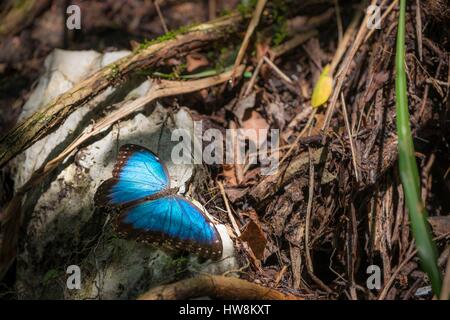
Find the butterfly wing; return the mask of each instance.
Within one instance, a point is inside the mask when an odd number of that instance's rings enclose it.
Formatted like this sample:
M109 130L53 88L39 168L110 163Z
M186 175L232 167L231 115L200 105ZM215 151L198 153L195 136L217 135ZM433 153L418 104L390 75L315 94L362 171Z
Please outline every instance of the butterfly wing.
M116 227L119 235L129 238L134 238L142 242L157 245L165 245L173 248L182 249L192 252L204 257L214 259L220 258L222 254L222 244L221 239L215 227L203 213L193 204L187 200L179 196L174 195L140 203L125 209L119 216Z
M157 193L168 188L170 183L170 179L167 170L158 157L151 151L143 147L130 144L126 144L121 147L119 151L118 158L113 171L113 178L106 181L98 188L95 197L95 203L99 206L120 206Z

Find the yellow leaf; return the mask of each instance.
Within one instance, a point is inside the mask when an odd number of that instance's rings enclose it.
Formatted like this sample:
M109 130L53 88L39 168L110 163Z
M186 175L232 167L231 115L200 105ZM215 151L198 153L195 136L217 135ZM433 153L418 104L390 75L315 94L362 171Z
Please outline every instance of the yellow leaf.
M311 101L312 108L316 108L327 102L332 93L333 89L333 78L329 73L330 65L326 65L323 70L313 90Z

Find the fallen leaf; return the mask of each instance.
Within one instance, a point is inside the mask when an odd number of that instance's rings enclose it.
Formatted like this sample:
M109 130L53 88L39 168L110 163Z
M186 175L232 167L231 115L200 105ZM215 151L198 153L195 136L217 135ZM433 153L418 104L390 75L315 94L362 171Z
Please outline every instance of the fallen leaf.
M333 90L333 78L329 73L330 65L324 66L324 68L313 90L311 101L312 108L316 108L327 102Z
M256 147L261 144L259 143L267 138L264 133L261 133L260 130L265 130L269 129L269 125L265 119L261 115L261 114L256 111L252 110L247 110L245 113L244 119L241 127L244 129L249 129L256 130L256 134L252 134L247 137L249 142L253 143Z
M182 62L179 59L175 58L171 58L167 60L166 59L165 64L168 66L177 66L181 65Z
M228 185L225 189L226 194L229 200L233 203L234 203L244 198L244 197L247 193L247 188L232 187L228 187Z
M441 236L450 232L450 216L435 216L433 217L429 217L428 220L432 228L433 232L436 236Z
M190 73L191 72L201 67L207 66L209 65L209 61L208 60L205 56L198 53L192 53L186 56L186 71Z
M253 219L251 219L244 228L244 230L240 237L241 240L247 242L247 243L253 252L256 258L260 260L264 258L264 251L266 246L267 240L264 232L258 222Z
M269 46L269 42L267 40L263 41L265 40L262 41L257 43L256 46L256 60L259 61L267 53L270 48Z
M269 103L267 106L267 110L266 110L268 114L271 118L277 129L283 130L284 127L286 122L285 118L284 109L284 105L280 102L272 102L274 103Z
M301 95L305 98L306 98L310 97L311 87L310 88L310 83L305 79L302 77L301 79L300 77L299 83Z
M315 116L315 121L314 125L311 130L311 135L320 135L322 129L321 129L324 123L325 119L325 115L323 114L317 113Z
M257 167L249 169L245 172L244 178L242 182L243 183L246 185L253 185L257 182L260 177L261 171L261 167ZM273 152L272 155L274 154Z
M269 125L265 119L261 116L261 114L256 111L252 110L246 110L244 118L242 122L242 128L247 129L268 129Z
M248 109L250 109L254 108L256 100L256 92L254 92L239 100L233 108L232 111L233 113L236 117L238 121L241 125L245 114Z

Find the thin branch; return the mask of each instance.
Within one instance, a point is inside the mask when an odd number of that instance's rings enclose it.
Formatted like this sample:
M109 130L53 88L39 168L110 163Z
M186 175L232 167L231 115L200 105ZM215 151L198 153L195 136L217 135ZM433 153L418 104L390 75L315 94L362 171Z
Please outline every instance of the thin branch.
M271 68L280 78L280 79L289 84L292 85L295 83L284 73L266 56L263 57L264 60Z
M352 132L351 131L347 113L345 99L344 100L344 96L341 92L341 103L343 112L344 120L347 131L347 133L349 137L350 144L352 156L352 160L355 172L355 177L357 182L359 182L359 172L357 164L355 148L354 147Z
M341 42L343 37L343 30L342 19L340 11L340 8L338 0L334 0L334 4L336 13L336 17L338 33L338 38L339 42Z
M170 39L151 42L148 47L144 46L125 57L101 69L86 79L80 82L71 89L51 102L42 109L18 125L4 136L0 138L0 169L13 157L58 128L70 114L89 101L95 98L109 87L120 84L132 77L136 72L160 65L168 58L182 56L192 51L205 46L234 32L242 17L238 14L232 14L206 23L191 27L186 30L181 30Z
M167 33L169 32L169 30L166 23L163 15L159 6L158 0L154 0L154 5L156 9L158 15L162 25L164 32Z
M209 0L208 3L208 9L209 19L211 20L216 18L217 6L216 0Z
M440 299L443 300L449 300L450 298L450 252L448 255L446 267L443 282L443 286L441 292Z
M223 182L217 181L217 183L218 185L226 207L229 219L232 225L234 230L237 237L240 237L241 233L237 224L236 220L235 220L230 207L228 199L226 195L224 187L222 183Z
M422 31L422 27L421 10L420 1L418 0L416 0L416 33L418 45L418 49L419 59L421 62L423 59L423 50Z

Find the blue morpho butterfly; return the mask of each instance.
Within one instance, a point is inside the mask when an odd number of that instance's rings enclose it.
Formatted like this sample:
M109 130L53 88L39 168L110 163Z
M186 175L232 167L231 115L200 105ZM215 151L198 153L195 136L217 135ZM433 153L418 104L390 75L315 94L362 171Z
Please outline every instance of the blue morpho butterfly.
M120 148L117 162L113 171L113 177L100 185L95 195L95 202L97 206L118 209L119 213L116 220L115 228L120 237L133 238L141 242L156 245L162 245L195 253L205 258L216 259L222 257L222 241L216 229L202 211L189 201L177 195L178 188L170 188L170 178L166 167L154 153L142 146L127 144Z

